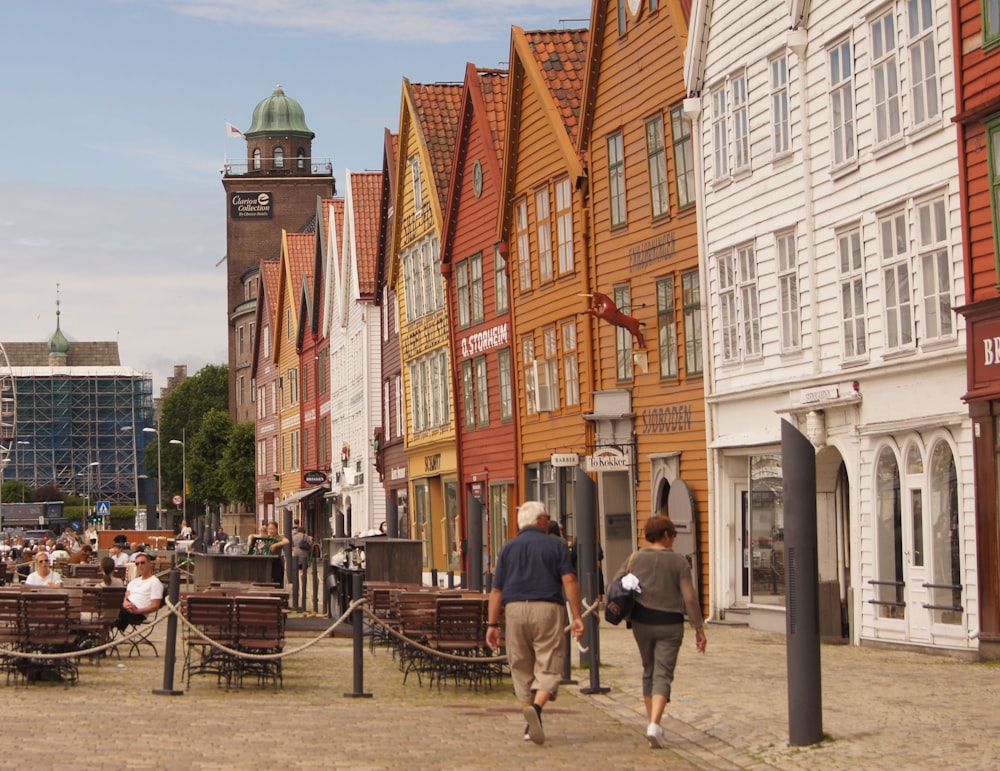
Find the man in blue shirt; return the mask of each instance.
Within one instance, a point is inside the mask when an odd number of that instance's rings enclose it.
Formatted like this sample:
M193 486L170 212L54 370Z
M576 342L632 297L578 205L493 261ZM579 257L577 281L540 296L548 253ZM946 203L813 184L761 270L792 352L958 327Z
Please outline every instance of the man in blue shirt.
M545 742L541 721L542 708L550 699L554 700L563 674L566 652L564 632L567 602L572 613L571 634L579 641L584 633L579 585L565 543L547 535L549 517L543 504L537 501L527 501L518 508L518 535L504 546L498 558L489 601L489 618L486 641L493 651L500 648L500 618L502 606L505 618L507 656L516 696L521 703L527 724L525 735L537 744Z

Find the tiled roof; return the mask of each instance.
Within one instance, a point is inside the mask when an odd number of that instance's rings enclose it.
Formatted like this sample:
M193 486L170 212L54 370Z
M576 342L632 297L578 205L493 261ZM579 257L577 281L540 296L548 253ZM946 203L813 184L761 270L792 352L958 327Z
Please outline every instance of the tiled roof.
M66 360L59 367L74 367L121 366L117 341L108 342L70 342ZM12 367L49 367L48 342L4 342L3 346Z
M571 29L567 30L525 31L525 36L560 114L570 140L576 144L585 71L589 33L588 29Z
M416 113L414 117L419 123L432 165L431 171L439 205L443 208L446 202L458 124L462 88L462 84L446 83L420 84L415 83L410 86Z
M290 285L287 289L291 294L290 300L296 309L303 282L303 277L312 276L315 234L307 233L287 233L288 249L289 279Z
M261 266L261 285L269 316L268 321L272 329L275 325L276 315L278 311L277 304L277 297L280 275L280 261L271 259L262 261Z
M484 99L486 110L486 117L489 124L493 142L498 158L502 158L503 154L508 84L509 80L507 70L479 70L479 79Z
M342 275L343 245L342 241L344 228L345 202L343 198L331 199L333 214L333 220L332 224L333 230L331 237L336 246L338 263L337 265L338 275Z
M357 263L359 290L363 297L372 297L376 290L376 267L378 256L378 244L382 172L352 172L350 182L351 186L354 220L355 251Z

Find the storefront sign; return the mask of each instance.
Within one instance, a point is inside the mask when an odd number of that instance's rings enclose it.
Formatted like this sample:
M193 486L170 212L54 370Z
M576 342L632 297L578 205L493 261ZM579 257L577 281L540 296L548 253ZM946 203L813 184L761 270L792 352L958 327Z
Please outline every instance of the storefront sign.
M394 467L390 470L390 480L394 481L399 480L403 480L407 478L407 470L405 466L400 466Z
M424 457L424 470L427 472L436 471L440 470L441 464L441 454L437 454Z
M573 467L579 465L579 455L576 453L552 453L550 457L550 462L552 467Z
M239 192L233 193L230 203L230 216L234 219L272 218L272 193L260 191L261 192Z
M643 425L647 434L660 433L668 433L691 430L692 426L692 416L693 408L691 404L683 404L673 406L643 410L641 414Z
M973 389L989 389L993 393L1000 382L1000 319L994 318L985 319L977 318L969 318L968 333L970 337L969 349L972 372Z
M486 330L468 335L459 340L461 356L465 358L499 347L509 344L510 340L508 324L503 323Z
M628 460L622 452L613 448L605 448L585 457L585 471L590 472L621 471L627 471L629 468Z
M325 473L319 470L311 470L304 473L303 478L305 484L314 485L319 485L324 483L328 479Z

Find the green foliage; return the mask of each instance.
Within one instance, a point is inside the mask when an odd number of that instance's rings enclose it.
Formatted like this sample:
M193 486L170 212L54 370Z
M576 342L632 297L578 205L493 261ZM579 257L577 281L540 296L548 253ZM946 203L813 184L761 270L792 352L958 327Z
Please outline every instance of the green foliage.
M12 479L3 482L0 492L0 500L7 503L24 502L33 502L34 500L32 487L27 483L16 479Z
M196 500L215 508L229 501L223 490L224 476L221 466L222 461L234 424L227 411L222 409L210 409L202 418L199 429L192 439L189 434L187 453L188 463L188 477L191 496Z
M255 472L255 423L245 422L234 426L229 438L228 444L223 454L220 470L223 478L223 491L227 500L242 504L247 511L254 511L256 493Z

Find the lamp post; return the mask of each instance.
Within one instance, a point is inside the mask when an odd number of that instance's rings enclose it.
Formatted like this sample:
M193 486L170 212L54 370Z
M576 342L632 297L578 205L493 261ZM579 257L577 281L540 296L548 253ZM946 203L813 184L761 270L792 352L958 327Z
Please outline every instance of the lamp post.
M157 449L157 498L156 502L157 526L160 522L160 508L162 501L162 480L160 458L160 435L158 428L148 427L143 427L143 433L156 433Z
M88 464L88 515L91 515L89 502L93 500L96 505L96 499L93 494L93 469L100 465L99 461L95 461Z
M170 439L169 444L180 445L182 448L182 494L183 516L184 521L187 521L186 509L187 503L186 476L186 429L182 427L182 439Z

